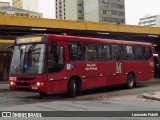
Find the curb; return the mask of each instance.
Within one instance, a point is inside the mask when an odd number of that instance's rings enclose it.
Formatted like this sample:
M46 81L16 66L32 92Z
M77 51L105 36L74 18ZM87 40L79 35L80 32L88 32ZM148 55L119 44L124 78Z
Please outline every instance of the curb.
M152 100L160 101L160 96L155 93L145 93L147 94L143 94L143 98L149 99Z
M9 84L9 81L0 81L0 84Z

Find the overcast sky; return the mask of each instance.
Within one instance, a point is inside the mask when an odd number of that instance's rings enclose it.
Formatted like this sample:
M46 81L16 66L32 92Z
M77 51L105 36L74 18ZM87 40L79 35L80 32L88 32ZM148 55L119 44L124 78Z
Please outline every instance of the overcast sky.
M160 14L160 0L125 0L125 3L126 23L129 24L137 25L138 23L139 18L141 18L145 16L147 14L151 14L155 15L156 14Z
M155 15L156 14L160 14L160 0L125 0L126 22L126 24L137 25L138 25L138 22L139 18L143 17L147 14L151 14ZM42 15L47 18L53 18L55 17L54 12L55 10L54 5L54 1L56 0L38 0L40 1L39 6L41 7L39 12L44 14ZM1 1L5 2L6 1L13 1L11 0L0 0Z

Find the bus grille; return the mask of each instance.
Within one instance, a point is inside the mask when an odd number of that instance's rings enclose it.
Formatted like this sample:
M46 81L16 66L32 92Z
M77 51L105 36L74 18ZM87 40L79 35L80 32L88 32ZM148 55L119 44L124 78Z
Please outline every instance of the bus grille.
M37 78L34 77L18 77L17 80L33 80Z
M15 84L18 86L30 86L30 83L26 82L16 82Z

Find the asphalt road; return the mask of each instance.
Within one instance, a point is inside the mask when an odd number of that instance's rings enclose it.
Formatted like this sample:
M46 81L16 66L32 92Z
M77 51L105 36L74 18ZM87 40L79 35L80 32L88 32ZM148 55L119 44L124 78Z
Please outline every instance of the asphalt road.
M29 92L15 91L10 91L8 87L9 86L5 84L0 86L4 86L0 88L0 107L14 106L28 104L41 103L45 102L58 101L79 101L86 100L84 101L97 100L106 100L114 101L112 100L123 101L150 101L143 98L142 97L143 94L146 93L155 92L160 91L160 80L158 79L149 81L145 82L142 82L138 83L136 88L132 89L126 89L121 86L117 86L107 87L95 89L84 91L78 96L74 98L67 98L69 97L65 94L49 95L46 97L40 97L38 93Z
M150 80L152 81L138 83L137 87L134 89L125 89L121 86L108 87L97 89L92 90L84 91L81 95L74 98L68 98L66 94L64 94L50 95L44 98L40 97L37 93L28 92L14 91L10 91L10 90L6 88L0 89L0 111L33 111L160 111L159 102L160 101L148 100L143 98L142 96L144 93L155 92L160 91L160 80L156 79L158 80ZM110 117L100 117L84 118L83 120L88 119L86 120L93 119L97 119L122 120L141 120L152 119L159 120L155 117L150 118L146 117L132 117L116 118L116 113L115 117L108 118ZM63 118L63 117L54 118L57 119L62 119L60 120L66 119L70 120L71 118L67 117ZM75 119L82 119L82 117L78 118ZM51 118L46 118L49 119L53 119Z

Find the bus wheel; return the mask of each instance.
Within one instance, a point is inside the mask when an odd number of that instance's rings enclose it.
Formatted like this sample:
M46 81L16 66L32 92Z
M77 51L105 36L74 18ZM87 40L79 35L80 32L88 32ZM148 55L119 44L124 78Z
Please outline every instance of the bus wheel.
M42 97L47 96L47 93L41 92L39 92L39 95Z
M135 82L135 78L134 74L130 74L132 73L128 74L127 78L127 82L126 86L129 90L130 89L134 88L136 83Z
M75 97L76 95L77 90L76 85L75 79L73 78L69 81L68 90L69 97Z

